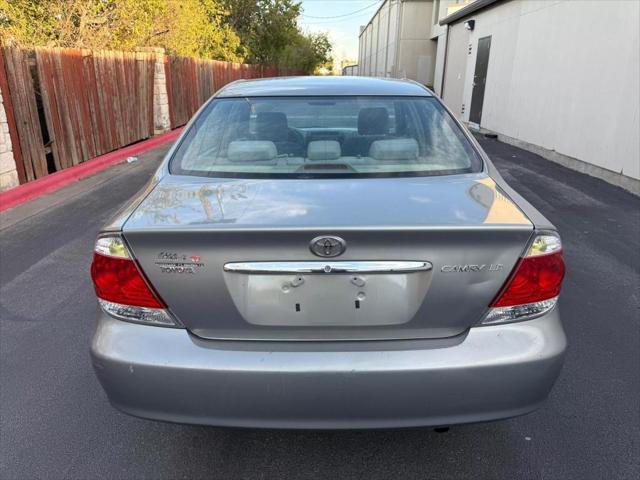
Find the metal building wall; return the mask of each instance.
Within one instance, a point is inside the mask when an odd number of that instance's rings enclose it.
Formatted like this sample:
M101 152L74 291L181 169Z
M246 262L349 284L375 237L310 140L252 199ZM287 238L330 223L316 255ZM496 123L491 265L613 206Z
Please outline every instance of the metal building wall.
M436 55L436 42L429 40L431 33L432 0L386 0L380 7L360 34L359 53L359 75L381 77L410 78L432 86Z

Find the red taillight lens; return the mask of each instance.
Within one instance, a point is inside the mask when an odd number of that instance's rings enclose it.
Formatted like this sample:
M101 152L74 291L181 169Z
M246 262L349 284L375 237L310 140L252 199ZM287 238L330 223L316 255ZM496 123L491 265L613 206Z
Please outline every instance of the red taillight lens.
M166 308L148 286L134 260L127 258L118 258L94 252L93 262L91 268L91 274L95 288L96 294L100 299L119 304L132 306L152 308Z
M522 258L516 266L503 289L489 307L495 308L529 304L553 298L558 297L565 272L565 266L561 250L554 253L543 255L529 256Z

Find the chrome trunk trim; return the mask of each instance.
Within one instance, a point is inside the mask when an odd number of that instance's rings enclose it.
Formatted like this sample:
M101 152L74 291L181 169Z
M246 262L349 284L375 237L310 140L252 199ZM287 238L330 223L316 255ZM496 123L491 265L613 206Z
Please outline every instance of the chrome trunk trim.
M302 273L323 274L369 273L408 273L429 271L433 268L431 262L419 261L329 261L325 262L319 261L304 261L300 262L236 262L224 264L224 271L229 272L251 274L298 274Z

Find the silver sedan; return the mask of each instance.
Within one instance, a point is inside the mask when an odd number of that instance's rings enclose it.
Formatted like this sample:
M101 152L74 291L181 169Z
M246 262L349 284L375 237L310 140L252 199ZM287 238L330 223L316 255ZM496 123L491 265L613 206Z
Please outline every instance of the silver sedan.
M91 350L94 369L113 406L125 412L150 419L224 426L304 428L364 428L444 425L499 419L532 412L545 400L562 366L566 343L557 305L564 269L561 240L554 226L506 184L475 140L431 92L414 82L387 79L302 77L234 82L221 90L196 114L145 189L102 230L96 242L91 272L100 308Z

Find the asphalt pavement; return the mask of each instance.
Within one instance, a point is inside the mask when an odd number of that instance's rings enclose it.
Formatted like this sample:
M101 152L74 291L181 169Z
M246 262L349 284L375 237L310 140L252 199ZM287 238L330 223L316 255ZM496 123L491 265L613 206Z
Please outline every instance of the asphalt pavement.
M570 344L565 367L546 405L533 414L504 421L453 427L448 433L438 433L429 428L373 431L297 431L230 429L161 423L132 418L111 408L92 370L87 352L95 318L96 303L88 272L94 240L100 226L147 181L167 147L140 156L137 163L119 165L0 215L0 479L188 478L251 479L430 479L640 479L640 198L591 177L579 174L509 145L482 139L483 145L509 183L557 225L563 237L568 269L560 304Z

